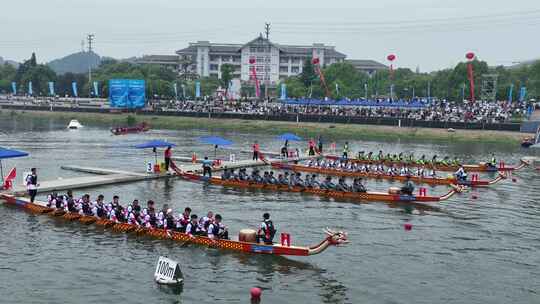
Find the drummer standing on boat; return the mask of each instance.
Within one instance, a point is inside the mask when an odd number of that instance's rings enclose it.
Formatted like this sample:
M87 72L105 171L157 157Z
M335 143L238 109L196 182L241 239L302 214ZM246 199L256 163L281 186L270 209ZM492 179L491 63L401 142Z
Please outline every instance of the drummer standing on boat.
M37 189L39 185L37 181L38 181L37 172L36 168L31 168L31 174L27 175L25 181L30 198L30 202L33 203L37 194Z
M255 141L252 147L253 152L253 156L252 160L254 160L258 161L260 157L260 146L257 141Z

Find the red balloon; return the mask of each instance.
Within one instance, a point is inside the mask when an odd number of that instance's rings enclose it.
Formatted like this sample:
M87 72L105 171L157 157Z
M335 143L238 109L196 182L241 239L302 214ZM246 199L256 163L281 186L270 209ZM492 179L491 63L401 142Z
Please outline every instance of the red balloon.
M396 59L396 55L392 54L391 54L387 56L387 60L392 61L394 61Z
M312 64L316 65L319 64L320 61L319 58L313 58L312 60Z
M252 58L249 59L249 63L252 64L254 64L256 61L256 59L252 57Z
M476 55L472 52L468 52L466 55L466 57L468 60L472 60L475 56Z

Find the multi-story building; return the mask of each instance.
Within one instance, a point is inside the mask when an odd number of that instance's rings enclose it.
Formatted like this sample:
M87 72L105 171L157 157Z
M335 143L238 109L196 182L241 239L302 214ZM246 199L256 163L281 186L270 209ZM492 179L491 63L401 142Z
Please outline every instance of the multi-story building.
M177 51L178 56L185 60L191 60L190 70L202 77L221 77L221 66L228 63L234 67L234 75L244 81L250 80L252 76L254 67L257 79L275 84L281 79L300 74L306 58L318 58L322 66L344 61L347 56L337 51L334 47L321 44L314 44L310 46L282 45L274 43L261 36L245 44L220 44L203 41L192 43L186 48Z
M186 48L176 51L177 56L171 55L151 55L143 57L136 62L160 64L171 67L186 78L201 77L214 77L221 78L221 67L225 64L233 65L233 76L244 81L252 80L253 68L258 80L262 82L267 82L273 86L281 80L302 73L306 58L318 58L321 66L325 66L345 61L346 55L335 50L335 46L330 46L320 43L315 43L311 45L285 45L274 43L262 36L260 36L247 43L243 44L231 44L211 43L207 41L200 41L192 43ZM383 64L368 60L349 60L356 68L369 74L373 74L376 70L386 68Z

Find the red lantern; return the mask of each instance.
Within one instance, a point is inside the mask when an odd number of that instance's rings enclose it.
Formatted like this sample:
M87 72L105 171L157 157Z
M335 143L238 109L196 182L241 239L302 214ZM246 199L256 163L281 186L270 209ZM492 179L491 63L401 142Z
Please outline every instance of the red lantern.
M319 58L313 58L312 60L312 64L317 65L318 65L320 61Z
M475 56L476 55L472 52L468 52L466 55L466 58L469 60L473 60Z
M249 60L250 65L251 64L255 64L256 63L256 59L253 57L252 56Z
M394 61L396 59L396 55L392 54L391 54L387 56L387 60L390 61Z

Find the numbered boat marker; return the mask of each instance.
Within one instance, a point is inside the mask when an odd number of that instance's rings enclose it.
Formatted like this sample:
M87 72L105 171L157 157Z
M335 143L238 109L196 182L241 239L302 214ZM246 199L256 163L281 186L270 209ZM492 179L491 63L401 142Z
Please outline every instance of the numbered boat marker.
M154 276L155 281L159 284L171 285L176 284L181 284L183 281L183 276L179 266L177 262L162 256L160 256L157 264Z

